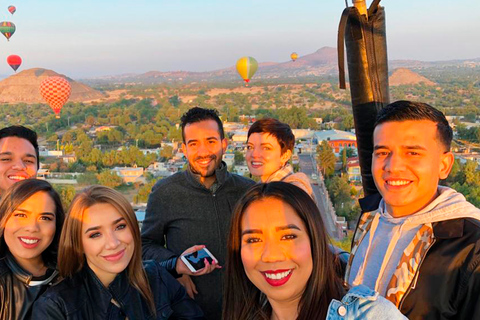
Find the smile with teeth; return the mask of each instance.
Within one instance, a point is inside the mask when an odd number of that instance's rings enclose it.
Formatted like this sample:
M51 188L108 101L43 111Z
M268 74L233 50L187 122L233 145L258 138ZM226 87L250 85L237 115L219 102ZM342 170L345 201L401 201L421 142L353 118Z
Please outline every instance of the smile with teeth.
M409 184L412 181L406 180L388 180L385 182L389 185L394 186L401 186Z
M16 180L24 180L27 178L23 176L17 176L11 175L13 176L8 176L9 179Z
M261 162L256 162L252 161L251 164L255 166L260 166L264 164Z
M293 270L287 270L289 271L278 273L264 273L267 278L275 280L279 280L284 278L288 276L292 271Z
M40 240L38 239L32 239L20 238L21 241L27 244L34 244L38 242Z

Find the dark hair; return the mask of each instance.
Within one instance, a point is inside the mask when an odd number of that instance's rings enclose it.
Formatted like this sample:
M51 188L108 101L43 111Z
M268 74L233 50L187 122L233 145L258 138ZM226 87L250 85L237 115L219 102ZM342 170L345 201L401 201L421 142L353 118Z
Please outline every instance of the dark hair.
M425 103L400 100L388 105L379 112L374 127L386 122L399 122L411 120L421 121L422 120L429 120L437 124L437 133L440 141L444 146L446 150L444 151L450 151L451 144L453 136L453 131L443 113L431 106Z
M37 140L37 136L36 132L28 128L18 125L13 126L7 127L0 129L0 139L11 137L16 137L24 139L30 142L34 148L36 153L37 161L37 170L40 164L39 155L39 149Z
M181 120L181 125L183 142L185 143L185 136L184 132L186 125L197 122L208 120L214 120L217 124L219 129L220 137L223 140L225 136L222 122L220 118L219 119L219 114L217 110L213 109L206 109L198 107L190 108L186 113L182 115Z
M232 217L227 245L226 274L225 280L223 318L225 320L248 319L261 319L270 320L272 309L265 296L248 278L245 272L241 257L241 224L243 216L248 207L254 202L269 198L274 198L282 201L291 206L305 225L310 240L313 269L301 298L298 308L298 320L325 319L328 307L332 299L341 299L345 292L342 279L338 276L336 269L338 263L329 248L329 242L320 213L315 203L309 195L299 188L291 184L283 182L273 182L264 184L257 184L250 188L237 204Z
M55 204L55 216L56 228L54 238L51 244L45 250L42 254L42 258L45 264L56 267L57 259L58 246L65 216L60 197L58 193L53 188L51 184L44 180L34 179L27 179L16 183L7 189L0 202L0 230L1 244L0 251L2 256L9 251L8 247L5 242L3 235L6 223L11 216L12 213L25 201L36 193L39 192L47 192Z
M295 143L295 137L289 125L278 120L273 118L264 118L253 123L248 132L247 137L247 141L251 134L256 133L266 133L271 135L276 138L281 148L281 154L283 154L288 150L293 151Z

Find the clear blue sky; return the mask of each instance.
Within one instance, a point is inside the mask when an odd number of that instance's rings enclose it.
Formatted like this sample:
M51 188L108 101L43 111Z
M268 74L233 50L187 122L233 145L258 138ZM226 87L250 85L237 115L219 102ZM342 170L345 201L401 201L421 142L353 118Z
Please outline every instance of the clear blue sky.
M5 61L8 54L18 54L25 60L20 70L35 67L44 67L77 78L127 73L141 73L153 70L164 71L182 70L193 71L207 71L232 66L239 57L246 55L253 56L260 62L273 61L277 62L286 61L293 50L301 55L311 53L324 46L335 47L339 18L345 6L345 0L130 0L14 0L0 4L0 19L14 22L18 29L9 42L0 34L0 74L10 75L12 71ZM386 7L389 59L447 60L480 57L480 15L480 0L424 0L414 1L382 0L382 4ZM9 4L16 5L17 11L12 17L7 10Z

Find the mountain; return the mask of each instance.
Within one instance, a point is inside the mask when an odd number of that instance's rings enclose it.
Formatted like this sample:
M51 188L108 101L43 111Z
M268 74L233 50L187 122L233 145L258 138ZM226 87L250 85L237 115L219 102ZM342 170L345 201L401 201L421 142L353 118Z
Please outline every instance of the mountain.
M299 57L295 62L289 61L277 63L275 62L267 62L259 63L259 68L252 81L277 79L284 80L292 79L311 80L323 76L338 76L337 48L323 47L315 52ZM94 85L110 84L145 85L149 85L165 83L174 84L219 82L226 83L232 82L239 83L240 79L237 73L234 65L227 68L206 72L173 71L173 72L150 71L142 74L126 74L100 77L82 80L83 82ZM398 68L407 68L413 70L419 70L427 68L435 68L439 69L447 67L462 68L475 68L480 66L480 58L467 60L433 61L434 62L413 60L393 60L389 61L389 69L394 70Z
M406 68L399 68L395 70L389 78L389 86L407 85L423 83L426 85L431 86L435 85L435 83L425 77L418 74Z
M69 101L76 102L85 102L105 98L104 94L99 91L95 90L84 84L73 80L65 75L61 75L51 70L39 68L34 68L22 71L5 79L0 82L0 103L45 103L39 92L40 83L46 78L53 76L59 76L68 80L72 89Z

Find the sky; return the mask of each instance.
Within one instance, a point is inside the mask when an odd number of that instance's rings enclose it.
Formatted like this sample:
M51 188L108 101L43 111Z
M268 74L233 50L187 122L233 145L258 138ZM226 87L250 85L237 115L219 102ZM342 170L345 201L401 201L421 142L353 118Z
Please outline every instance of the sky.
M6 57L11 54L20 55L24 61L19 71L35 67L48 68L76 79L100 76L154 71L209 71L233 66L238 58L249 55L261 62L283 62L288 60L291 52L296 51L300 56L312 53L324 46L336 47L336 39L340 17L345 5L344 0L131 0L11 0L0 5L0 20L14 22L17 29L9 42L0 34L0 75L9 75L14 73L6 63ZM480 35L480 0L426 0L412 1L384 0L380 3L386 8L388 55L389 59L412 59L429 61L480 58ZM17 6L17 12L12 16L7 9L9 4Z

